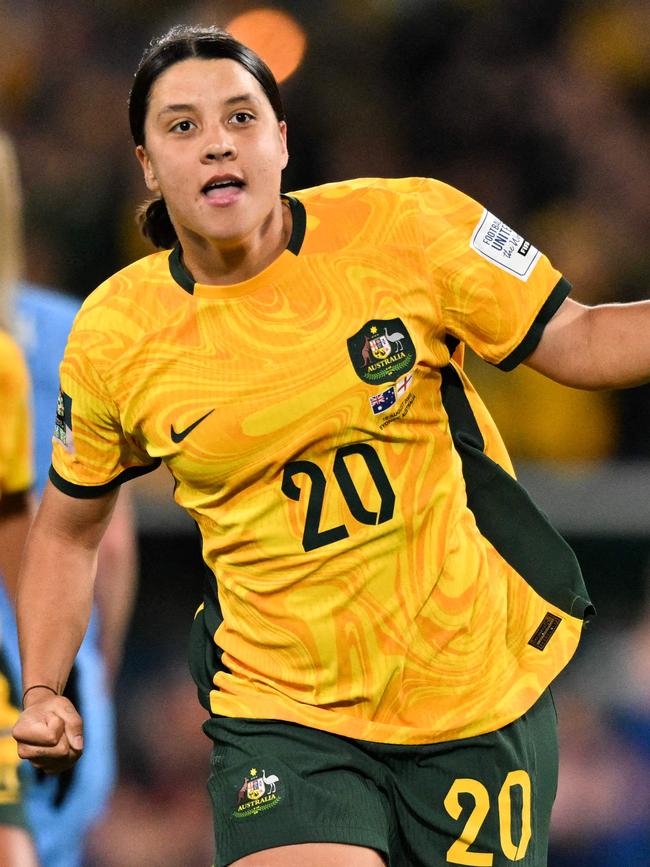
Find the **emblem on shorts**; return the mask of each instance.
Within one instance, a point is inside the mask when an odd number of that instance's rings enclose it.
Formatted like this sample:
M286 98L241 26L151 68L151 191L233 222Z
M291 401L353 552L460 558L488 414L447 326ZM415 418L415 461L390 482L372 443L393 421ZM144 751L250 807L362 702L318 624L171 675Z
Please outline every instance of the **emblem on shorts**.
M245 776L243 782L238 791L236 807L232 815L237 818L253 815L278 805L282 798L280 791L280 780L278 776L272 773L267 776L265 770L259 771L255 768L251 768L249 774Z
M356 373L362 381L371 384L381 384L394 381L407 372L414 366L416 358L415 346L402 320L398 318L386 320L370 320L355 334L347 340L349 354Z

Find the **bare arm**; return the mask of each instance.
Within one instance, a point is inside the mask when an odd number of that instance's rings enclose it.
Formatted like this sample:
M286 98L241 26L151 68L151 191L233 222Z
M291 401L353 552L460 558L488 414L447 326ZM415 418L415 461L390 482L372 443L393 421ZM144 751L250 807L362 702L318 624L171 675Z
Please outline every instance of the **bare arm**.
M0 573L4 580L10 600L15 605L15 599L19 568L22 554L33 515L33 503L32 496L26 491L13 494L4 494L0 499Z
M124 641L133 607L137 580L137 551L134 509L130 490L124 486L119 493L113 514L100 546L95 591L95 599L100 618L100 645L106 664L109 682L113 684L118 672L122 656Z
M591 390L630 387L650 381L650 301L589 307L567 298L547 325L539 344L525 363L533 369L564 385Z
M93 587L98 547L114 506L117 491L92 499L76 499L63 494L49 482L29 535L19 579L17 597L17 618L23 674L23 686L25 690L37 684L47 686L29 690L25 700L25 709L14 729L14 736L19 744L19 754L45 770L61 770L76 760L81 752L81 720L71 703L60 695L65 684L87 626L93 599Z

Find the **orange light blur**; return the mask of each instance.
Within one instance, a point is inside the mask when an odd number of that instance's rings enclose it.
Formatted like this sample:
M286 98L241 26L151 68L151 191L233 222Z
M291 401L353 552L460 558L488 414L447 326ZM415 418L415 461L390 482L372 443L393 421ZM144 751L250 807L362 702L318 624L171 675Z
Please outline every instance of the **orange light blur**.
M305 31L297 21L289 14L279 10L268 8L257 8L234 17L225 27L234 37L252 49L267 63L278 82L282 82L295 72L302 60L307 42Z

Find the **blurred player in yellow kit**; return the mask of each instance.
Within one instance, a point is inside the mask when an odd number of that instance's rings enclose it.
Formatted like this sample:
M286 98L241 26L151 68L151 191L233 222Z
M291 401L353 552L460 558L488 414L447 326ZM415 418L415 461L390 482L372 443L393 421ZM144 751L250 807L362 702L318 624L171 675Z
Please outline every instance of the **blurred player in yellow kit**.
M10 598L14 600L20 559L31 518L30 490L33 483L29 376L26 364L20 349L8 330L11 317L10 295L4 285L7 275L0 270L0 458L0 573L4 577ZM12 687L6 659L0 647L0 863L9 867L29 867L37 863L23 808L24 788L19 771L20 761L10 732L19 715L19 698ZM4 203L14 195L9 178L0 171L0 218L5 216ZM3 230L1 240L0 263L6 263L4 251L12 246L11 227L6 220L0 219Z
M218 866L433 867L440 864L545 865L550 814L557 780L556 719L548 686L572 656L591 605L574 555L518 485L498 433L462 370L462 345L507 371L522 362L566 384L588 388L634 385L650 376L647 303L589 309L567 298L571 286L538 249L474 200L441 182L421 178L353 180L280 195L281 174L288 160L286 123L276 82L258 56L216 28L173 30L146 50L129 98L131 129L147 187L156 196L144 215L144 231L160 251L118 272L89 296L75 322L63 360L52 469L22 571L18 602L26 709L14 730L22 756L51 771L69 766L84 748L79 713L61 694L90 608L94 554L121 483L165 463L175 479L175 497L200 526L210 577L192 629L192 668L214 746L210 781Z
M116 772L116 755L111 685L117 673L135 585L135 528L129 496L121 496L100 549L94 616L77 656L65 691L83 711L88 736L83 759L65 773L52 777L24 764L21 769L22 808L32 833L40 867L82 867L86 834L106 808ZM3 228L0 244L0 304L6 323L10 323L23 352L32 383L31 398L31 437L20 435L8 416L3 432L9 453L11 436L24 454L12 462L15 472L24 472L29 451L34 455L34 494L38 497L47 479L52 445L52 424L58 392L58 369L71 325L79 305L73 298L49 288L22 280L23 248L21 185L16 149L9 137L0 132L0 224ZM0 632L3 671L9 678L6 689L20 695L20 669L14 605L19 550L27 527L27 496L16 495L3 499L8 508L12 503L14 523L4 521L9 541L2 545L5 555L12 554L11 562L0 561ZM24 363L7 359L11 378L9 406L16 407L25 399L19 378L24 372ZM7 746L16 764L15 743L9 734L13 721L7 725ZM17 719L16 698L9 712Z

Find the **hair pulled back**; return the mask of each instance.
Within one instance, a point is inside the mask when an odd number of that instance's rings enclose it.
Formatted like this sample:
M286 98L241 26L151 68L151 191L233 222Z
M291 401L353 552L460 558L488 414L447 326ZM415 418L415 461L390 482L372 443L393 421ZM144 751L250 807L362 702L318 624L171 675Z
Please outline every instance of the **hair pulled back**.
M278 85L269 67L256 53L225 31L217 27L176 26L163 35L153 40L144 52L135 75L129 98L129 119L131 134L136 145L145 145L145 123L151 90L158 77L167 69L179 62L191 58L214 59L230 59L239 63L257 80L268 99L278 121L284 121L285 115ZM170 219L164 199L158 196L141 205L137 216L141 231L156 247L165 249L174 245L177 240L176 232Z

